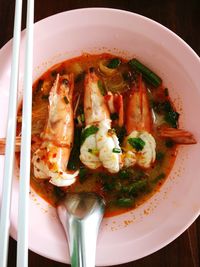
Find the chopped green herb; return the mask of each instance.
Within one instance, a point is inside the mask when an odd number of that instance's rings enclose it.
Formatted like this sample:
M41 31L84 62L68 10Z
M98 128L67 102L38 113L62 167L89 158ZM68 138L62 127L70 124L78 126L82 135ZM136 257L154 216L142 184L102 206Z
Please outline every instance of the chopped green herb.
M116 200L115 204L120 207L132 207L134 203L134 200L131 198L118 198L120 199Z
M78 168L76 161L75 162L73 158L72 160L69 160L67 167L68 170L77 170Z
M103 190L106 191L112 191L115 187L114 183L106 182L103 184Z
M161 174L154 178L151 182L154 184L155 184L166 177L165 173L161 173Z
M65 192L62 191L59 187L55 186L54 185L53 192L59 199L65 196Z
M129 61L130 66L139 72L142 73L144 79L145 79L151 84L155 87L157 87L161 85L162 81L160 77L158 76L147 67L140 62L136 59L133 59Z
M169 148L173 147L174 145L174 141L171 139L167 139L165 142L165 146Z
M111 120L115 120L119 119L119 117L118 113L114 112L116 113L112 113L111 116L110 114Z
M170 102L171 101L166 101L160 104L163 106L163 110L166 112L169 112L173 110L172 106Z
M164 102L158 102L154 101L153 100L151 104L153 109L159 114L163 114L164 116L165 121L169 124L174 128L177 128L178 125L179 113L174 110L172 104L168 100Z
M115 127L114 128L114 129L116 133L120 144L122 144L123 141L126 134L126 130L125 127L121 127L117 126Z
M164 112L164 103L162 102L151 100L150 103L151 108L153 108L155 112L157 112L159 114Z
M76 127L74 133L74 141L71 153L70 154L69 163L68 161L67 169L71 170L75 170L79 169L80 163L80 158L79 160L80 152L80 142L81 132L81 128Z
M81 120L80 115L76 118L75 119L75 123L81 126L82 126L82 124Z
M164 154L163 152L159 151L156 153L156 160L158 161L162 161L163 160L165 155Z
M48 100L49 98L49 94L45 95L43 94L41 98L45 100Z
M86 177L88 173L87 169L83 167L81 167L79 173L79 179L80 183L83 183L86 179L88 177Z
M132 174L126 169L122 170L120 170L119 173L119 177L122 179L126 179L130 178L130 174Z
M118 67L119 67L120 63L121 65L121 60L118 58L114 58L110 60L107 66L109 68L114 69Z
M115 153L121 153L121 149L119 148L113 148L112 152Z
M85 120L85 117L83 113L79 116L81 116L81 120L84 124Z
M104 85L102 81L103 80L98 80L97 85L98 83L98 87L100 91L103 96L106 95L106 90Z
M169 93L168 88L165 88L164 91L165 96L168 97L169 95Z
M129 186L122 186L121 189L121 193L123 193L124 194L129 193Z
M128 139L128 143L135 149L137 150L135 151L139 151L142 150L145 145L145 142L139 137L137 138L130 138Z
M92 153L93 150L89 148L88 151L88 152Z
M80 125L81 127L83 125L85 121L85 117L83 113L79 115L78 115L76 119L75 120L76 124Z
M145 172L143 171L145 170L138 169L133 172L135 172L134 175L135 180L140 180L146 178L150 177L149 176L149 174Z
M85 129L84 129L81 135L81 145L85 142L86 138L87 138L91 135L96 133L98 131L98 127L97 127L93 125L89 127Z
M147 187L147 179L141 179L143 180L139 180L131 184L129 188L129 193L134 196L137 196L139 192L143 192L146 191Z
M165 116L165 121L170 124L173 128L177 128L178 126L179 113L175 111L172 110L168 112Z
M66 96L64 96L63 99L67 105L68 103L69 105L69 102Z

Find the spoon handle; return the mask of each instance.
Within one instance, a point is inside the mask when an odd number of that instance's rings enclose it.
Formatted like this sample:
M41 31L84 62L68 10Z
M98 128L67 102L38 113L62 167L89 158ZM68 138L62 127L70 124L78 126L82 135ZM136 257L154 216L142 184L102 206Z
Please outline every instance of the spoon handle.
M98 232L99 227L101 219L93 216L90 216L90 217L83 220L80 220L76 218L71 218L70 222L69 220L68 234L70 250L71 264L72 267L94 267L95 265L96 243Z
M102 220L104 212L105 204L102 198L94 193L67 193L66 197L60 204L57 208L58 216L62 224L66 234L68 241L72 267L94 267L95 265L96 243L100 224Z

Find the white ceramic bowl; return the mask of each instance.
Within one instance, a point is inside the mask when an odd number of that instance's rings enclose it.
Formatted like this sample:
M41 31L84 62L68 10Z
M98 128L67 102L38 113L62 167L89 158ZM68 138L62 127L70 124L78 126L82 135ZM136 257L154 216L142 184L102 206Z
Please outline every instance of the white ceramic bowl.
M136 14L124 11L100 8L93 9L83 9L66 12L45 19L35 24L34 49L34 80L42 74L47 68L60 61L79 55L83 52L95 53L108 52L128 58L135 56L163 78L165 84L168 88L178 110L181 114L180 123L182 127L191 131L198 141L198 145L180 147L176 162L170 175L160 191L139 208L129 213L104 220L101 227L98 239L96 265L109 265L122 263L138 259L156 251L169 243L182 233L199 215L200 207L199 195L200 191L200 170L199 166L200 144L200 125L197 120L200 110L200 77L199 73L200 65L200 59L189 46L175 34L156 22ZM67 252L67 243L62 229L57 219L55 210L33 192L30 196L30 235L29 246L31 250L46 257L63 262L69 262L69 256ZM0 50L0 89L1 93L0 104L0 114L6 114L0 121L0 136L5 137L11 55L11 41ZM11 235L16 239L17 219L17 212L18 182L15 177L14 182L11 217ZM23 73L24 33L22 33L22 46L19 87L21 88ZM2 181L2 174L4 157L0 157L0 181Z

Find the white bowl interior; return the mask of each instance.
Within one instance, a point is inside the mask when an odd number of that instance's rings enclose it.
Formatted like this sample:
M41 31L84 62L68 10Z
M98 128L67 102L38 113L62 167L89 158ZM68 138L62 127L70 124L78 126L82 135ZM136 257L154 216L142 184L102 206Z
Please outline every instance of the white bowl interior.
M181 116L180 123L182 128L190 130L196 137L198 144L193 146L180 147L177 159L170 175L160 191L137 209L123 215L110 218L104 220L101 227L97 247L96 265L106 265L117 264L134 260L145 256L163 247L184 231L195 219L199 214L200 207L199 196L200 180L198 179L200 175L199 161L198 157L200 153L200 126L196 121L197 114L200 114L200 78L198 72L200 65L199 57L177 36L162 26L146 18L129 12L107 9L82 9L63 13L53 16L39 22L35 24L34 51L34 69L33 80L37 78L49 67L63 60L77 56L83 52L96 53L108 52L128 58L135 56L163 78L165 86L169 88L170 94ZM69 257L66 252L67 245L63 230L57 220L55 210L33 192L30 196L30 248L37 253L61 262L69 262ZM0 136L5 137L7 111L11 53L11 41L0 52L0 79L1 96L0 101L0 113L5 115L0 122ZM14 179L11 219L12 224L11 233L16 238L17 219L18 180ZM22 89L23 69L24 32L22 32L22 41L19 88ZM3 157L0 157L0 177L2 181Z

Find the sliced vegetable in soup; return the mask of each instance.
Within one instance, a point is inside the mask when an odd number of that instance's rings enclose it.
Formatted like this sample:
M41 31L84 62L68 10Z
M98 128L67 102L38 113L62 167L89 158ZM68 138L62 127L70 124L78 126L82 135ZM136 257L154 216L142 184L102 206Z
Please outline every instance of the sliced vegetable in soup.
M179 113L175 109L169 95L169 90L163 86L161 78L136 58L127 60L106 53L98 55L83 54L82 56L68 60L54 66L41 76L33 85L32 141L32 152L31 185L35 191L50 203L55 206L66 192L72 192L91 191L96 192L104 197L106 201L106 216L111 216L125 212L138 206L155 193L165 180L173 166L176 156L177 144L192 144L196 143L192 134L184 130L178 128ZM18 111L18 136L21 131L21 109Z

